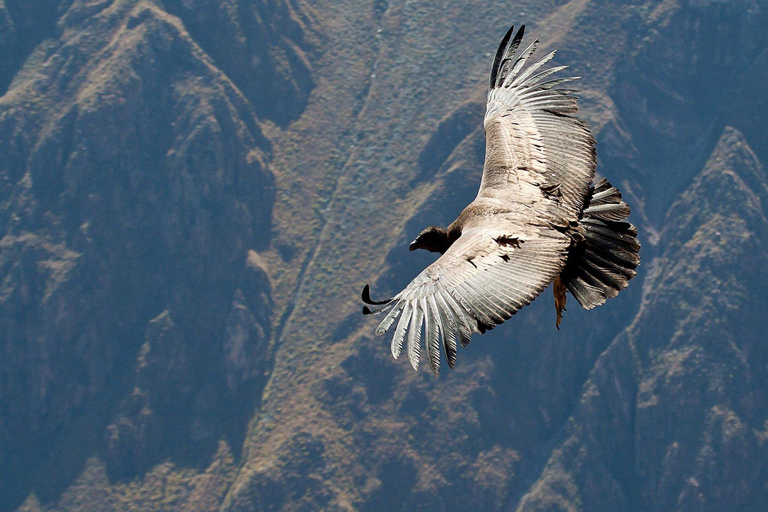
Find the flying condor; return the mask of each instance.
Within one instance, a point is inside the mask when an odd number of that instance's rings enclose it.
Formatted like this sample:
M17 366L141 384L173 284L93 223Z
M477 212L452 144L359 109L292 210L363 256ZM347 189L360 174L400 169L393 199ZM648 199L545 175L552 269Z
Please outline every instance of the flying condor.
M399 293L386 301L372 302L368 285L363 289L364 314L384 315L375 333L381 336L394 326L390 352L397 359L405 344L412 367L418 370L423 329L427 359L434 374L439 373L441 344L450 368L455 366L458 343L466 347L473 332L482 333L504 322L553 283L558 329L569 291L585 309L593 309L626 288L640 261L636 227L625 221L631 212L618 190L603 178L594 183L596 163L595 141L586 122L577 117L577 98L573 91L559 86L578 77L550 78L567 66L544 67L554 57L554 51L534 63L528 62L540 42L536 40L516 57L524 32L524 25L515 34L512 26L501 41L492 66L485 118L486 153L479 193L448 228L428 227L410 244L409 250L422 249L442 254Z

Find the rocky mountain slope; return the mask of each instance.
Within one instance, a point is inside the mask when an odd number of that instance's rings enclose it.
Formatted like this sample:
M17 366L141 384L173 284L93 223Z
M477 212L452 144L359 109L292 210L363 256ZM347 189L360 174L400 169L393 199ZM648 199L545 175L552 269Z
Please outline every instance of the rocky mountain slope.
M768 4L757 0L563 0L506 2L265 0L0 0L0 453L0 510L607 510L756 510L765 499L768 352L765 348L767 153L764 86L768 81ZM390 359L388 345L359 314L358 293L366 281L381 295L406 284L432 258L407 252L407 243L427 224L448 224L476 192L485 148L481 124L490 56L508 24L522 22L573 74L581 76L581 109L599 139L599 171L626 192L643 243L641 273L626 292L589 314L570 306L559 332L549 291L507 323L460 351L457 368L437 378Z
M764 333L766 328L765 297L768 275L763 265L766 255L768 175L740 132L727 127L704 168L669 211L661 243L665 251L653 262L644 286L644 296L637 317L598 359L567 428L565 440L558 443L536 483L523 499L518 510L549 510L553 504L573 509L595 510L607 505L612 510L762 510L766 499L766 421L768 412L765 391L768 362Z

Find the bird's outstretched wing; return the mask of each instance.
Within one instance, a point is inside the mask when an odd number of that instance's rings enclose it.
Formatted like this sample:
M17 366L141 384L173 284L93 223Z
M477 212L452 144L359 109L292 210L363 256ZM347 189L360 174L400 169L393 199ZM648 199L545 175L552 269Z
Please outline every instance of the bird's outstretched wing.
M375 334L382 335L393 326L392 354L397 359L405 343L411 364L415 369L419 366L422 328L425 336L427 357L434 373L439 372L441 339L450 367L455 364L457 340L465 346L473 332L483 332L501 323L535 298L564 268L571 240L565 231L579 219L595 170L595 142L586 123L572 115L577 111L576 98L570 90L555 87L574 78L548 79L562 67L541 69L554 56L554 52L526 68L526 63L538 45L537 40L515 59L524 31L523 26L513 37L511 28L504 37L494 60L484 126L487 140L485 165L478 198L462 213L462 234L442 256L420 274L401 292L374 311L366 307L364 313L386 314ZM373 306L367 286L362 298Z
M532 64L525 67L538 45L538 39L515 57L524 33L524 25L512 38L513 28L508 31L497 51L492 69L484 124L486 135L486 155L482 180L478 197L494 197L518 203L535 202L537 211L565 222L577 221L583 208L596 168L595 141L586 122L574 116L578 109L574 91L556 86L578 79L576 77L550 78L567 66L542 69L554 56L554 51Z
M548 228L519 230L511 224L504 230L494 218L486 218L485 223L464 231L459 239L437 260L418 275L407 287L373 314L386 314L376 331L376 335L382 335L396 324L391 346L392 354L397 359L405 343L410 362L414 369L419 369L422 327L425 335L426 354L433 372L437 375L440 365L440 344L444 347L449 366L453 367L456 360L457 341L464 345L469 343L471 334L491 329L509 318L522 307L530 303L554 278L562 269L570 241L566 235ZM366 287L364 298L368 296Z

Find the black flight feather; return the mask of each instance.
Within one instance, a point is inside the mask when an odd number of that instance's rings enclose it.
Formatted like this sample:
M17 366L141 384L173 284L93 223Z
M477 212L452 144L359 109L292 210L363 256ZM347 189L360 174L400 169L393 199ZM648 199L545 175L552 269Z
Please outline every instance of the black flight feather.
M489 88L493 89L495 86L496 79L501 61L508 42L511 37L514 30L514 25L509 28L501 42L498 48L493 62L490 79L490 83Z

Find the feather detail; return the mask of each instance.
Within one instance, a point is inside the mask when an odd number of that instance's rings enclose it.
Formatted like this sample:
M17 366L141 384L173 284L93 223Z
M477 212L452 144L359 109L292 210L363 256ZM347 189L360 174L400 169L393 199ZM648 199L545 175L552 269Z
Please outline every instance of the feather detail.
M410 302L405 302L403 313L395 331L391 345L391 352L394 359L398 359L401 353L407 331L407 327L410 323L412 312L412 307Z
M422 322L424 315L418 303L413 305L413 312L411 316L411 321L408 330L407 348L409 360L414 370L418 370L420 359L420 348L421 340Z
M425 311L425 345L429 364L432 371L436 376L439 375L440 361L440 344L441 318L434 299L435 295L434 293L427 298L422 300L422 306Z
M440 313L443 343L447 361L450 368L454 368L457 358L457 342L459 329L453 313L443 297L442 293L436 293L433 298Z

